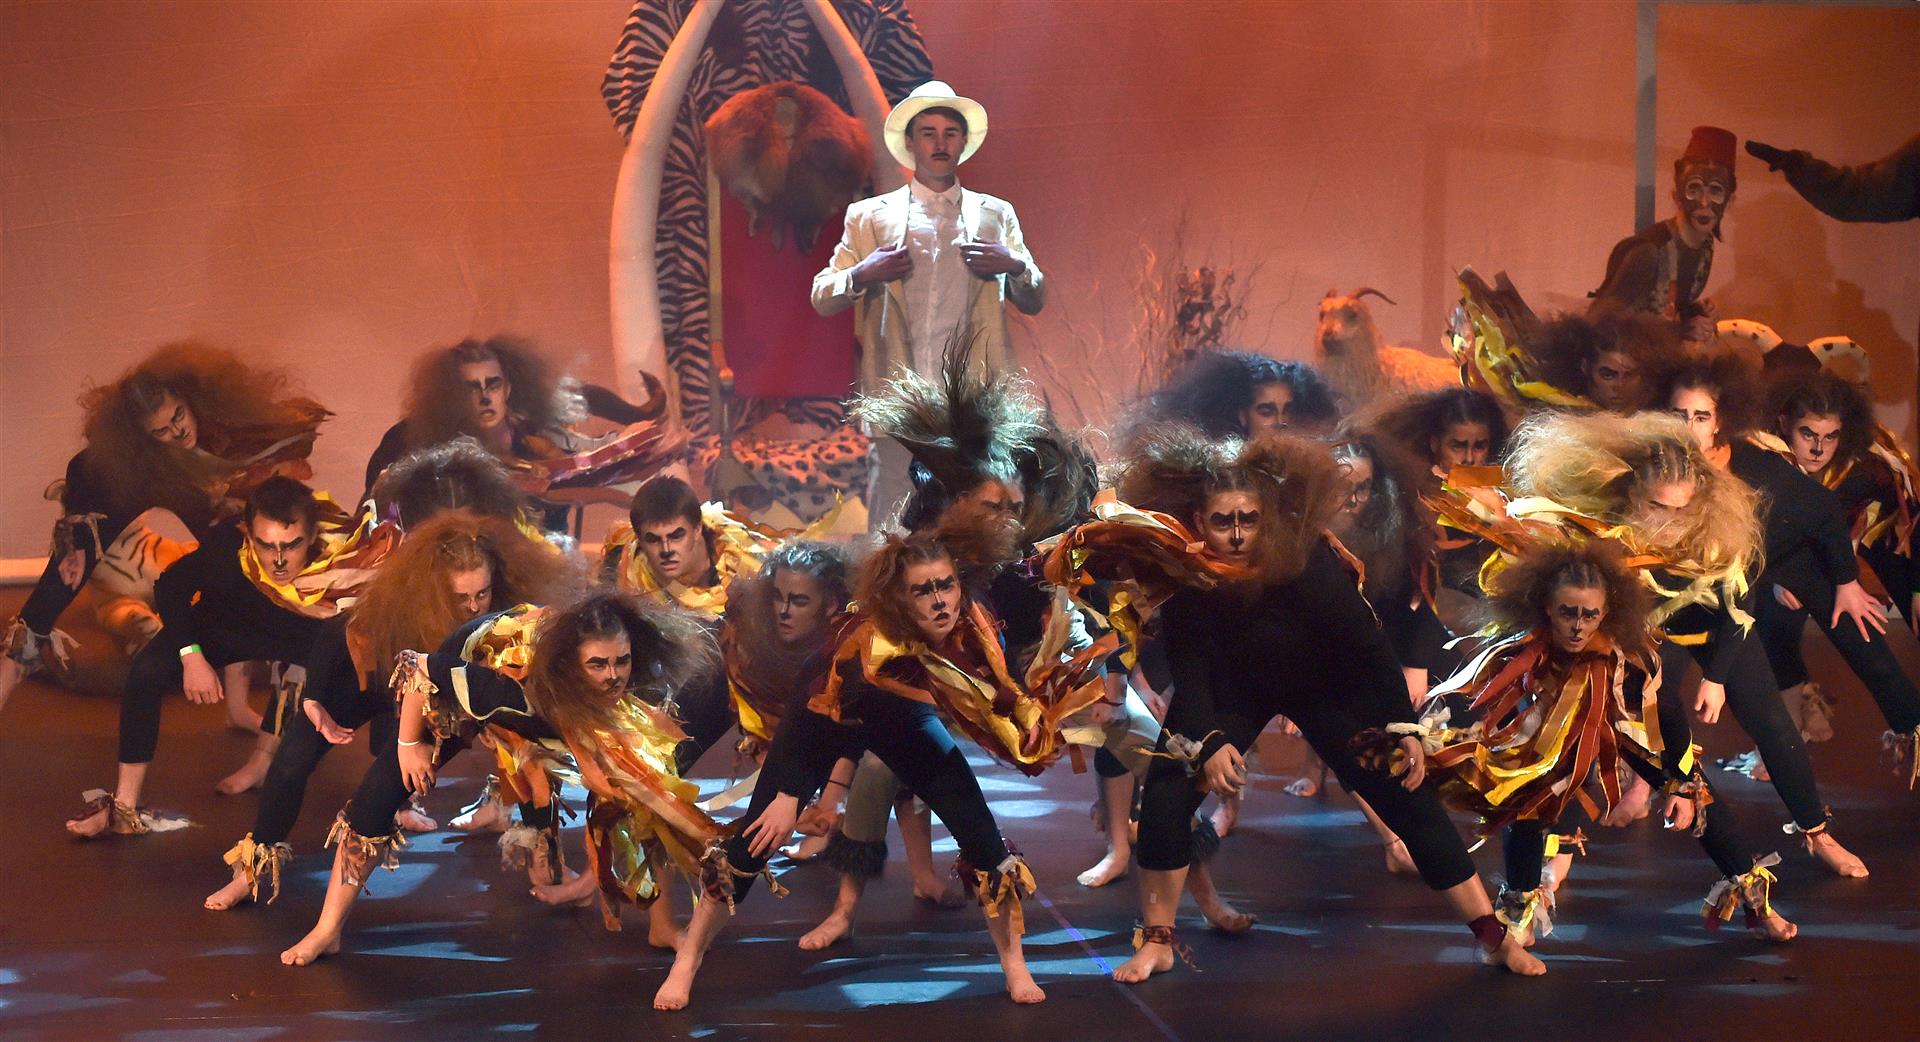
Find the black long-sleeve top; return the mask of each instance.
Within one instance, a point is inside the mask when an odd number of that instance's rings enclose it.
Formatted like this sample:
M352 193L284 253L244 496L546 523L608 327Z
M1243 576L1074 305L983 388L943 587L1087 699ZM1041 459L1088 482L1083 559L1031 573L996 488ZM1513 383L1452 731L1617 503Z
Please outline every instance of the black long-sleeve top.
M1835 587L1856 580L1859 574L1845 511L1838 496L1779 454L1741 440L1732 446L1729 470L1762 494L1766 558L1770 565L1803 552L1812 554L1825 578Z
M440 692L451 694L458 690L452 676L456 669L462 670L466 707L472 718L457 725L455 730L466 738L483 724L496 724L534 741L559 740L558 730L532 712L521 684L507 675L464 658L462 651L475 631L499 617L504 612L495 612L478 617L460 628L427 657L429 677Z
M273 652L254 656L292 662L305 661L314 643L321 620L295 613L259 589L242 571L239 555L245 536L235 527L221 527L208 534L192 552L179 559L155 581L155 604L165 629L176 648L217 639L239 640L245 647Z
M1274 689L1296 688L1317 713L1333 714L1350 733L1416 719L1399 664L1370 607L1344 565L1323 540L1310 552L1305 570L1292 582L1262 588L1250 601L1231 588L1207 592L1188 590L1174 595L1161 609L1162 630L1184 736L1198 741L1215 729L1222 708L1237 706L1274 707ZM1200 763L1217 751L1225 740L1218 736L1204 740Z
M337 719L360 716L371 710L378 712L392 707L393 695L387 683L390 672L378 669L369 680L371 686L363 688L347 642L348 615L342 614L320 623L307 662L307 679L303 698L318 702Z
M1788 152L1781 167L1791 185L1817 209L1839 220L1851 222L1893 222L1920 218L1920 135L1916 135L1884 158L1856 166L1838 166L1821 161L1803 150Z

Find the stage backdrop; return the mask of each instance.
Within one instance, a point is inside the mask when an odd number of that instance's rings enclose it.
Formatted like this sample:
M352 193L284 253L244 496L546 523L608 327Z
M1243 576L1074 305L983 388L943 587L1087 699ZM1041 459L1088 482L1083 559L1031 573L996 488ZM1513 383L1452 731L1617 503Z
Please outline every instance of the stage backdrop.
M315 452L321 483L349 495L380 432L394 419L406 363L421 347L503 330L536 337L588 378L609 379L606 238L620 143L598 92L627 1L193 3L0 3L0 558L43 554L53 510L37 498L78 445L77 393L170 337L208 337L292 367L337 414ZM965 182L1013 200L1053 290L1047 312L1016 330L1023 355L1064 376L1055 400L1103 421L1133 377L1111 358L1139 313L1134 285L1148 257L1229 266L1253 280L1236 341L1286 358L1308 355L1315 303L1329 287L1377 286L1400 303L1375 309L1389 339L1437 344L1458 265L1507 270L1538 307L1574 304L1597 283L1608 247L1632 228L1635 4L1549 2L1105 3L975 0L913 5L939 74L989 106L993 130ZM1905 7L1679 5L1659 11L1659 139L1663 172L1695 122L1840 159L1872 159L1920 129L1920 11ZM1763 318L1794 339L1848 332L1868 345L1886 419L1906 427L1920 305L1920 226L1847 226L1822 218L1747 157L1710 290L1726 314Z

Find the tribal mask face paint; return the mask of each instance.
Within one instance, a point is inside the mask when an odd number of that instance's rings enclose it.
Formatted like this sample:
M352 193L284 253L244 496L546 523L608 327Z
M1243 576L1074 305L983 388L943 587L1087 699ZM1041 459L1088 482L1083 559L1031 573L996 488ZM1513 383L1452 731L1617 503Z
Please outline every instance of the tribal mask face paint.
M946 641L955 628L964 597L951 560L943 559L908 565L903 578L905 589L921 639L930 645L938 645Z
M1195 527L1210 552L1220 559L1237 564L1244 564L1249 559L1261 519L1261 509L1257 497L1250 491L1235 490L1216 493L1209 497L1202 511L1193 518Z

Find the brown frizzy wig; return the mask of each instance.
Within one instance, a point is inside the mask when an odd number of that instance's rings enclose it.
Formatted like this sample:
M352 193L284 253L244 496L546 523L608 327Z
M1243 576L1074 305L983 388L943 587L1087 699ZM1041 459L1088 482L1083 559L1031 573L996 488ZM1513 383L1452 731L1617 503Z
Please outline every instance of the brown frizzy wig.
M1252 557L1261 584L1291 582L1304 568L1309 554L1333 520L1345 498L1344 477L1324 444L1284 434L1269 435L1252 442L1210 441L1197 429L1180 423L1146 428L1134 438L1115 485L1122 499L1133 505L1163 512L1191 526L1213 495L1236 491L1252 492L1260 505L1261 521L1255 536Z
M469 436L462 436L407 454L389 466L377 479L372 492L380 518L396 518L404 530L411 530L444 510L461 509L481 516L518 520L530 510L525 496L500 461Z
M1811 373L1788 373L1775 378L1768 389L1762 422L1774 427L1781 438L1788 438L1793 427L1807 416L1832 417L1840 422L1838 446L1828 465L1828 469L1845 467L1864 457L1873 443L1877 421L1868 398L1858 386L1828 371L1822 370Z
M1672 324L1656 316L1604 307L1591 314L1564 313L1546 322L1536 342L1529 345L1546 380L1560 389L1583 395L1591 394L1587 368L1603 353L1615 351L1625 354L1637 364L1641 372L1643 389L1650 387L1662 363L1682 352L1682 343Z
M1343 510L1332 523L1343 544L1363 561L1366 593L1371 597L1405 591L1431 558L1435 540L1435 522L1419 495L1422 468L1395 443L1368 430L1357 429L1336 440L1331 451L1336 464L1343 467L1355 459L1365 459L1373 470L1368 501L1349 517Z
M920 632L907 599L905 584L908 567L918 564L953 560L953 555L935 531L923 530L904 537L890 536L864 561L856 577L855 596L860 612L868 617L885 636L899 642L920 640ZM965 612L968 599L966 585L963 581L956 593L955 613Z
M1756 365L1733 353L1720 352L1711 355L1679 357L1659 373L1656 385L1657 400L1648 405L1653 410L1670 410L1673 395L1682 390L1702 390L1714 401L1721 445L1740 439L1763 423L1759 391L1759 372Z
M318 424L328 412L316 402L297 395L288 375L282 370L251 366L230 350L184 340L162 346L111 383L88 388L80 398L88 447L84 464L88 480L117 510L132 514L153 506L168 508L193 527L208 522L210 506L204 487L235 469L216 457L225 434L249 430L293 430ZM150 434L148 420L169 392L184 401L198 424L197 452L162 444Z
M1486 426L1489 435L1489 463L1497 463L1501 457L1508 432L1507 421L1497 401L1485 393L1464 388L1451 388L1411 395L1388 403L1360 425L1375 431L1398 446L1403 453L1432 464L1436 462L1432 444L1456 424L1474 423Z
M460 376L461 365L496 360L511 387L506 406L508 421L517 433L526 434L558 429L579 421L586 415L585 404L573 382L567 379L527 341L515 337L497 336L484 340L470 339L423 354L414 365L404 405L409 449L432 446L461 434L478 435L471 425L470 393Z
M851 598L852 566L846 549L825 542L794 539L782 543L765 558L758 573L737 578L728 587L725 648L731 667L743 672L756 690L787 691L810 680L816 662L831 650L816 640L811 646L789 647L778 637L774 582L776 573L783 571L810 576L820 585L829 619L845 609Z
M383 563L353 610L349 625L354 641L369 652L366 660L377 672L391 665L401 650L433 650L469 619L451 589L452 576L484 566L491 570L494 608L502 608L522 603L550 604L569 600L582 586L580 568L565 555L519 531L511 521L457 510L440 514L411 531Z
M1696 446L1684 423L1671 415L1647 412L1625 417L1537 412L1519 425L1510 441L1505 466L1509 485L1518 496L1541 496L1612 525L1630 522L1633 492L1672 482L1694 482L1693 502L1663 539L1678 557L1712 571L1737 561L1759 567L1762 544L1758 494L1738 478L1713 466Z
M524 689L531 709L569 740L582 739L595 731L616 729L616 702L586 676L577 655L583 642L625 635L632 645L632 688L651 702L667 701L710 676L719 668L720 656L714 636L698 616L678 606L604 588L568 606L550 612L540 623Z
M1655 642L1648 619L1654 605L1654 593L1627 568L1625 548L1612 539L1595 539L1579 541L1550 541L1530 549L1489 579L1486 609L1497 633L1531 631L1543 635L1550 632L1554 594L1563 587L1603 590L1606 611L1598 629L1625 653L1644 656L1653 653Z

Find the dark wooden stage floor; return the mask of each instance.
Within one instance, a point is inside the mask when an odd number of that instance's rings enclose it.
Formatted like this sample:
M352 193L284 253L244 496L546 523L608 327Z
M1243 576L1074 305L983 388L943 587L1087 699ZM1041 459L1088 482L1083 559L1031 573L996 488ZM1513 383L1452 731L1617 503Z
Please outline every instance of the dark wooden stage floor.
M84 788L110 785L115 703L30 685L0 717L1 808L7 825L0 849L0 1038L12 1040L659 1039L1132 1040L1479 1038L1895 1039L1920 1037L1920 851L1915 850L1920 803L1879 768L1878 718L1851 678L1833 683L1843 699L1839 738L1814 753L1843 838L1874 870L1864 882L1831 878L1777 830L1785 815L1769 788L1717 774L1723 792L1785 855L1778 902L1803 930L1785 949L1702 928L1696 911L1713 871L1691 841L1648 825L1603 833L1565 891L1559 932L1540 946L1551 975L1525 982L1476 965L1468 935L1420 885L1383 872L1379 846L1344 795L1300 801L1263 778L1218 865L1224 888L1263 922L1240 940L1187 929L1203 972L1177 971L1131 990L1107 980L1109 965L1124 957L1134 897L1130 883L1088 892L1072 878L1102 852L1086 816L1093 781L1061 770L1032 782L995 768L984 775L1005 831L1028 851L1043 889L1029 911L1028 955L1050 999L1034 1009L1007 1003L977 910L945 912L911 901L899 857L870 895L856 938L822 954L799 952L795 939L830 906L833 878L820 866L789 870L785 901L757 890L707 964L691 1012L657 1015L649 1005L669 958L644 946L644 927L609 935L594 910L550 911L527 896L523 875L502 873L491 840L419 837L396 874L379 873L350 927L346 953L305 970L281 967L276 953L303 934L317 910L328 862L318 843L367 759L362 745L335 752L317 778L293 840L300 859L277 904L212 914L199 901L226 877L218 855L249 826L255 799L215 797L211 784L243 757L248 739L220 728L219 710L170 703L149 802L191 814L200 827L170 834L81 844L60 829ZM482 761L469 755L429 803L443 817L473 792ZM1711 752L1730 752L1738 736L1724 727L1707 736ZM1498 863L1491 846L1477 855L1491 879ZM1819 647L1814 667L1832 674L1833 656Z

